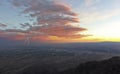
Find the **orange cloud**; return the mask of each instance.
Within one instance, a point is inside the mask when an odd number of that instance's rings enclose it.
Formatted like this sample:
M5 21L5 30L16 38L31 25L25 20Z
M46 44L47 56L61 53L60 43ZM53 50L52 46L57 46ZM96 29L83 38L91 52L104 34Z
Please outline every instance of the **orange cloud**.
M66 26L59 26L45 27L41 28L39 31L46 35L53 36L61 37L66 38L79 38L84 37L84 35L76 34L79 32L87 30L85 28L81 28L68 25Z
M55 41L66 40L70 40L82 38L87 36L89 35L77 34L79 33L88 30L85 28L73 26L74 23L79 23L79 21L78 14L73 11L71 7L63 3L61 3L55 0L12 0L13 5L17 7L24 7L23 12L23 14L27 14L28 15L32 18L36 20L37 21L33 23L35 24L23 23L25 24L21 24L20 23L21 27L20 29L5 29L4 32L7 33L7 36L12 36L8 38L14 38L16 40L23 40L27 38L29 38L34 41L39 41L37 40L44 41Z

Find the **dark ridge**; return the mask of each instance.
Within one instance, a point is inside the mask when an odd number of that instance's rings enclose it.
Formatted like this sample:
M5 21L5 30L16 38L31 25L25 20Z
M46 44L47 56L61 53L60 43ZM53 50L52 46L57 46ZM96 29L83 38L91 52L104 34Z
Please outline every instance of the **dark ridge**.
M107 60L97 61L93 61L84 63L79 65L75 68L67 69L69 70L59 71L55 68L54 69L54 65L50 65L50 66L46 65L42 64L44 65L34 64L30 66L25 67L16 71L16 70L12 73L10 73L10 71L5 72L7 73L2 73L0 68L0 74L120 74L120 57L116 56L117 57L113 57Z
M120 57L116 56L117 57L113 57L107 60L100 61L96 61L88 62L81 64L76 68L70 69L65 71L59 74L120 74Z

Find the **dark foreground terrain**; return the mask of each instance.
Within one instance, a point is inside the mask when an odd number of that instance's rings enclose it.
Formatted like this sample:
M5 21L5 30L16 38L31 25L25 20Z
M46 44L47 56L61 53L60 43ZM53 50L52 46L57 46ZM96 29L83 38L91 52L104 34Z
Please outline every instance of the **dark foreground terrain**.
M120 43L75 43L71 43L69 44L62 44L56 45L58 44L53 45L49 45L33 46L18 46L10 47L0 46L0 74L120 74L120 58L118 57L113 57L116 56L120 56L120 47L119 49ZM111 58L112 57L114 58ZM109 59L110 58L112 59ZM109 60L106 60L107 59ZM104 61L101 61L102 60Z
M107 60L99 61L97 61L87 62L79 65L78 67L67 70L61 73L62 74L120 74L120 57L114 57Z
M42 65L37 64L26 68L15 73L18 74L120 74L120 57L113 57L107 60L97 61L95 61L88 62L78 65L77 67L73 68L60 72L61 71L55 71L57 70L50 67L50 66L47 68L40 66Z
M29 49L25 48L27 49L19 49L5 50L1 50L0 53L0 74L56 74L72 68L74 68L80 64L81 63L87 62L88 61L92 61L105 59L109 57L110 57L110 55L99 53L100 54L96 53L82 52L82 51L78 53L74 52L64 51L62 49L58 51L59 50L48 50L44 48L44 50L38 50L38 48L35 49L31 48L33 49Z

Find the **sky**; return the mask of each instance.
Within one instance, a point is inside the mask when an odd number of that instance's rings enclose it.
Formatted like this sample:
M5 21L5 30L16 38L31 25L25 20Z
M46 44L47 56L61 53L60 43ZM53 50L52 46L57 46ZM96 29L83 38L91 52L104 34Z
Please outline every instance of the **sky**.
M111 41L120 42L120 20L119 22L120 16L120 0L4 0L0 1L0 40L4 41L5 40L22 41L26 43L27 44L29 44L30 41L45 42L92 42Z

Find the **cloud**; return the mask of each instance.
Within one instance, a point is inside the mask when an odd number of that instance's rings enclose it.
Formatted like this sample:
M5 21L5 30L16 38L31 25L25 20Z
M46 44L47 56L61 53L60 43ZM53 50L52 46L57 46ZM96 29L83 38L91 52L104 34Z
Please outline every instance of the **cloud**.
M12 37L18 35L24 35L25 32L21 30L15 29L7 29L5 30L0 30L0 37Z
M7 27L7 25L2 23L0 23L0 27L5 28L3 27Z
M13 4L17 7L25 7L25 10L24 8L23 13L29 14L31 17L36 17L37 19L38 24L40 24L49 23L47 24L52 23L58 22L56 23L61 23L61 21L68 23L66 22L72 22L76 23L78 22L78 18L76 18L74 17L78 15L78 14L72 11L71 7L68 7L70 6L63 4L65 3L59 3L55 0L13 0Z
M46 23L51 24L58 23L62 25L65 25L71 23L78 23L79 21L79 19L74 17L68 17L62 16L56 15L58 16L53 16L39 17L37 18L38 24L45 24ZM42 18L42 19L41 20L41 18Z
M77 27L76 27L68 25L58 25L60 26L56 25L58 26L47 26L37 27L33 27L29 28L32 29L29 31L39 32L39 34L49 36L53 36L67 38L80 38L86 36L84 35L78 34L76 33L81 32L86 30L88 29Z
M83 31L84 31L88 30L86 28L78 27L74 25L75 23L79 24L80 20L79 22L78 14L74 12L70 6L63 3L59 2L56 0L12 0L12 4L16 7L21 8L23 9L22 14L26 14L28 15L33 19L35 19L34 24L26 23L22 23L20 24L21 28L19 29L15 28L11 29L5 29L3 33L7 35L7 36L11 36L13 38L17 40L25 39L26 36L31 38L31 40L48 40L48 41L52 39L50 38L54 38L51 40L60 40L64 38L65 39L71 40L72 39L80 38L88 36L89 35L85 35L79 34Z
M22 28L31 27L31 24L27 23L20 23L21 27Z
M62 26L60 25L58 26L33 26L30 28L24 31L23 30L15 29L8 29L0 31L0 36L3 37L8 38L6 39L21 40L27 40L25 39L29 38L34 41L34 40L36 41L40 41L38 40L43 41L50 41L54 40L58 41L63 40L73 40L79 38L79 39L83 37L87 37L89 35L78 34L79 32L86 31L87 29L79 27L78 27L67 25Z
M76 13L72 12L70 7L62 3L59 3L54 0L13 0L13 4L18 7L19 7L23 6L27 8L24 10L24 13L34 12L33 15L36 16L40 15L41 14L48 14L59 13L63 12L61 13L72 15L76 15Z

